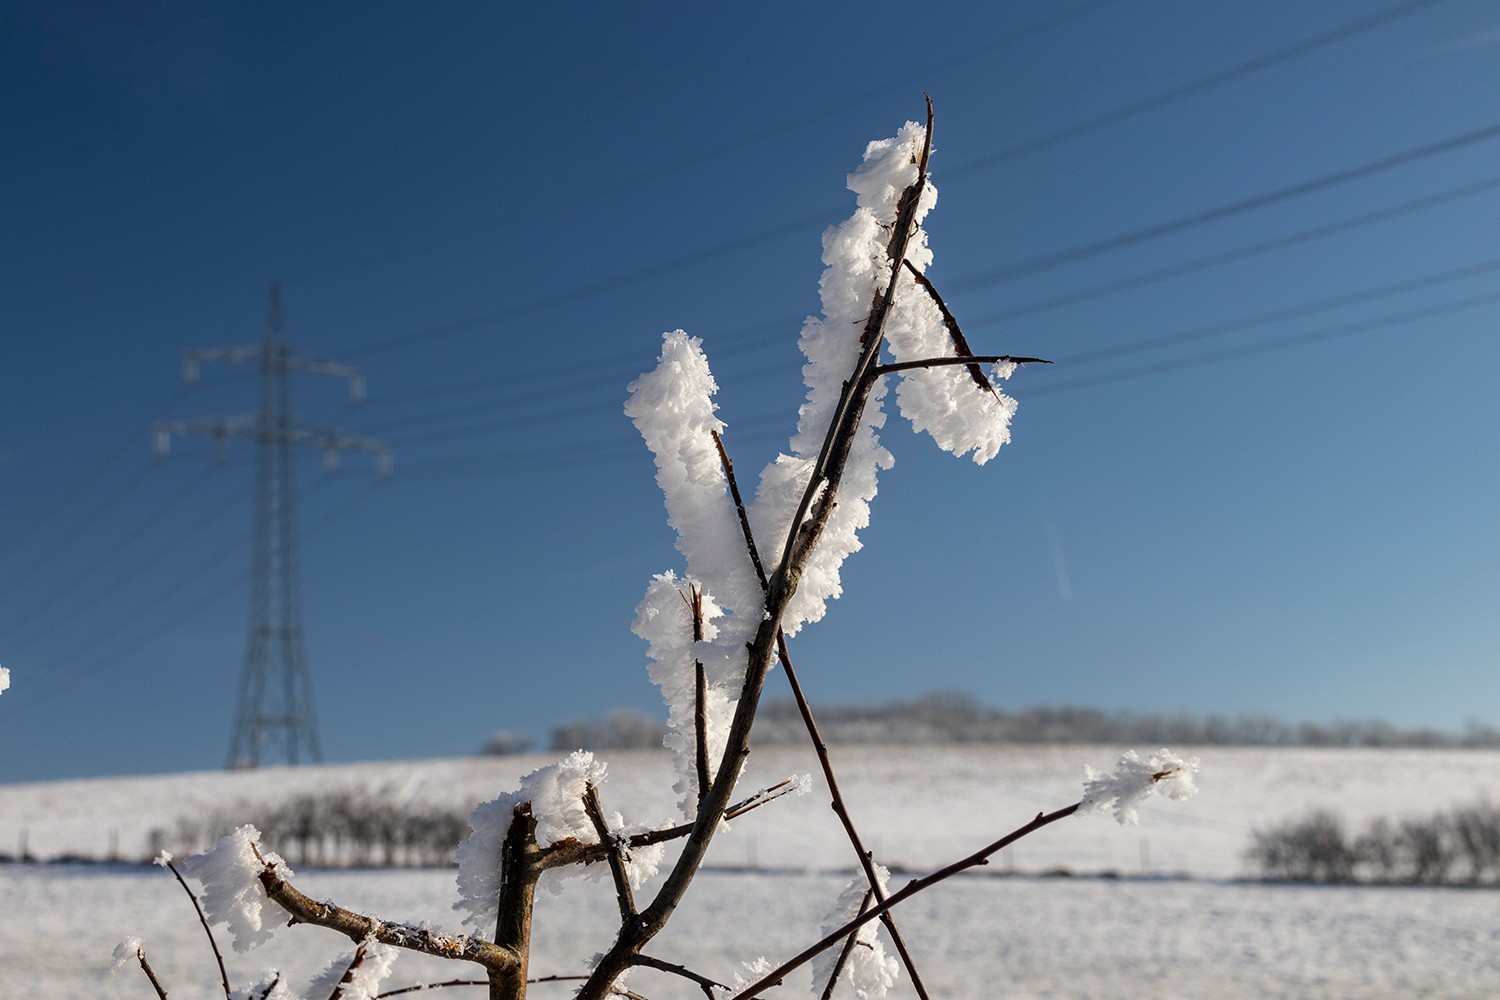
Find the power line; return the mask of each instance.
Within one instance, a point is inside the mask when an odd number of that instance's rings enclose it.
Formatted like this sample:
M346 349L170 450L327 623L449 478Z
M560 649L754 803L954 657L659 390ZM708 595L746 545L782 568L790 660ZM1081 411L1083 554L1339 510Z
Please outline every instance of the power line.
M1211 337L1387 297L1415 290L1500 271L1500 258L1486 261L1361 290L1323 298L1239 318L1154 336L1118 345L1081 352L1052 359L1059 365L1084 365L1121 356Z
M1444 0L1413 0L1308 38L1281 49L1126 105L1083 122L1007 148L969 162L945 173L951 179L1000 165L1030 153L1045 149L1248 76L1341 41Z
M1429 157L1453 151L1500 136L1500 122L1406 150L1362 164L1219 205L1215 207L1027 260L975 273L953 284L953 291L963 291L1013 280L1020 277L1220 220L1372 175Z
M364 356L442 338L585 299L776 240L796 232L840 220L847 214L846 210L831 210L806 216L686 254L511 305L498 310L361 345L347 345L339 352L352 356ZM1385 159L1155 226L1049 256L974 275L975 287L1132 244L1372 174L1391 167L1493 137L1500 129L1498 125L1391 156ZM1414 0L1374 15L1170 92L1175 100L1228 79L1240 76L1351 36L1378 24L1443 0ZM1096 124L1085 123L1063 138L1071 138L1167 102L1165 94L1111 113ZM1014 154L1004 152L956 166L943 174L951 178L989 167ZM1063 141L1059 138L1043 144Z
M123 571L102 582L73 604L54 608L52 614L34 622L32 629L13 638L15 644L21 646L55 630L64 622L76 618L79 609L89 606L113 593L119 592L127 585L160 563L180 546L243 502L244 498L238 493L230 493L221 503L209 509L203 516L175 532L170 540L155 547L149 555L133 561ZM153 512L154 517L161 512ZM100 559L101 564L108 560Z
M188 479L167 501L153 509L148 516L116 539L114 545L100 552L89 554L89 564L91 569L107 563L117 556L136 540L183 504L214 471L210 468L201 471L199 475ZM34 598L32 605L37 608L56 608L59 601L73 591L84 578L81 574L74 574L42 596ZM13 635L10 641L24 644L28 631L23 628L20 635ZM25 617L34 630L39 627L37 619L33 614Z
M969 321L968 325L975 327L1003 322L1108 295L1179 277L1201 270L1271 252L1391 219L1500 188L1500 174L1473 184L1404 202L1379 210L1292 232L1283 236L1216 253L1124 278L982 315Z
M924 82L966 63L1018 44L1069 22L1118 4L1123 0L1092 0L1022 27L996 40L951 55L924 68L914 70L902 80L875 87L825 105L819 109L742 135L696 152L671 157L654 167L567 197L513 212L504 219L444 234L438 234L340 263L312 269L288 279L295 283L398 258L420 250L507 229L521 221L546 216L563 209L576 207L706 163L732 152L768 140L841 113L874 98L911 87L914 82Z
M249 583L252 575L248 571L242 575L234 575L216 587L198 591L198 599L165 620L152 625L134 640L123 640L112 646L110 655L71 673L51 676L43 684L30 686L22 696L28 699L27 707L42 704L110 667L118 666L123 660L159 639L163 633L189 620L193 615ZM194 583L214 568L250 537L247 531L235 543L217 551L190 571L159 591L154 598L137 606L131 618L160 606L164 599ZM319 529L332 522L335 518L321 517L311 521L303 535L304 539L314 536ZM75 647L67 654L49 658L60 663L74 659L95 646L95 642L81 647ZM323 476L303 493L304 500L336 477ZM123 619L110 633L118 636L128 627ZM345 513L354 503L344 503L333 512L337 515ZM373 488L357 493L356 500L368 497ZM131 676L136 680L145 672L136 670Z
M1139 366L1035 388L1028 391L1027 396L1043 396L1156 375L1267 353L1290 349L1341 337L1372 332L1407 323L1500 303L1500 291L1451 301L1369 320L1337 324L1302 333L1288 335L1221 350Z

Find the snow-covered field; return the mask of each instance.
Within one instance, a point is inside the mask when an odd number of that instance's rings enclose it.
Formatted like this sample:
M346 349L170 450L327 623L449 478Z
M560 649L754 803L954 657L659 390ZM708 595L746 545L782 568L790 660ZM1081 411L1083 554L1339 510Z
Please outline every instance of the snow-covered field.
M897 913L936 995L951 997L1500 997L1500 896L1494 890L1294 887L1235 882L1252 828L1323 805L1347 816L1422 814L1447 805L1500 796L1500 754L1492 752L1210 749L1202 750L1201 795L1187 802L1150 801L1138 827L1121 827L1105 816L1072 817L1016 845L991 870L1028 873L1016 877L964 876L917 897ZM150 987L136 969L100 979L116 941L139 935L175 999L223 994L190 904L170 876L156 868L0 865L0 997L149 997ZM103 854L113 837L124 857L144 853L151 828L171 825L179 815L309 789L380 788L404 802L468 804L492 797L546 758L492 758L0 786L0 850L15 851L23 838L33 855ZM967 853L1044 810L1077 801L1083 763L1107 767L1115 754L1098 748L850 748L835 748L835 759L854 815L880 861L920 872ZM654 952L722 978L730 978L742 958L784 958L811 940L820 918L848 876L849 853L820 791L782 801L736 821L709 857L726 871L708 872ZM385 915L458 928L451 871L306 872L296 882L308 893ZM539 898L534 974L575 972L605 943L615 904L607 883L581 881ZM605 806L644 821L672 815L671 759L665 754L612 754ZM231 978L244 985L275 964L302 981L320 970L344 943L329 931L297 927L251 955L229 955ZM758 752L744 789L815 768L810 753L792 747ZM403 955L388 986L454 975L455 966ZM631 985L649 997L702 996L653 974L638 973ZM1062 868L1087 877L1109 871L1123 878L1038 876ZM537 988L537 996L568 996L566 983Z

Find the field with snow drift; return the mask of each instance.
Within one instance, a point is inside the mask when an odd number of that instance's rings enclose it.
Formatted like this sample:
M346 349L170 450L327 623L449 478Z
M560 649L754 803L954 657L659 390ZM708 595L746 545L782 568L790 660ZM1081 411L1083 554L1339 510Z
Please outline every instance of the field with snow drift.
M1424 814L1445 806L1500 796L1500 753L1476 751L1207 749L1202 750L1201 795L1186 802L1149 801L1138 827L1121 827L1105 816L1072 817L1019 843L980 874L957 878L914 899L897 913L935 995L950 997L1492 997L1500 995L1500 894L1491 889L1268 886L1237 881L1252 829L1323 805L1351 819ZM218 995L217 973L187 899L167 873L126 866L2 865L0 880L0 997L150 997L138 968L104 976L115 943L138 935L175 1000ZM0 851L15 853L22 843L40 859L64 854L141 856L152 830L187 815L304 791L379 790L401 804L471 805L515 786L517 778L549 757L450 760L0 786ZM1106 768L1114 752L1079 747L847 748L834 751L851 810L880 861L917 874L967 853L1045 810L1078 800L1084 763ZM785 799L738 820L715 843L709 871L653 952L727 980L745 957L785 958L813 939L820 918L848 877L849 853L820 789L805 797ZM451 871L308 871L296 881L308 893L375 913L459 929ZM575 880L539 897L533 974L572 973L606 943L615 903L606 881ZM667 754L617 753L601 792L607 807L644 821L673 816L672 763ZM249 955L228 954L232 981L244 986L275 965L298 984L322 969L344 942L321 928L295 928ZM755 754L745 790L816 768L809 751L775 747ZM470 970L403 954L386 988ZM656 974L637 972L629 985L649 997L702 996ZM571 995L564 983L536 988L537 997ZM786 995L806 995L794 979ZM478 989L432 995L479 995Z

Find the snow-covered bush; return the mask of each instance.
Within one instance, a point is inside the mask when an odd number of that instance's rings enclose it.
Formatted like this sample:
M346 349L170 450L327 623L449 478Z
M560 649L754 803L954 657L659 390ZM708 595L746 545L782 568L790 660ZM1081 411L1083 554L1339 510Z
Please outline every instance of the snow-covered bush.
M909 976L920 997L928 995L892 912L901 901L985 860L1022 836L1081 811L1110 810L1127 822L1141 799L1157 790L1179 799L1192 793L1195 764L1161 751L1144 760L1127 753L1112 774L1089 773L1082 801L1035 818L967 857L893 892L840 797L833 765L797 683L787 639L821 618L840 593L842 563L860 549L880 477L895 461L880 437L890 385L899 414L944 450L984 465L1008 442L1017 404L998 387L1031 357L976 356L926 273L933 256L921 223L938 199L928 174L932 133L931 107L925 124L909 123L891 138L871 143L847 184L857 197L854 213L823 236L822 315L805 321L799 340L806 393L788 449L765 465L747 502L735 477L713 396L718 391L701 341L680 330L665 334L656 366L631 384L626 409L655 458L656 475L684 564L653 576L636 611L633 630L646 641L650 676L668 704L667 746L675 752L679 817L629 817L605 811L601 799L608 766L582 749L524 777L519 786L474 809L458 853L457 904L473 933L460 935L379 919L300 893L283 861L260 846L255 828L242 827L185 868L202 882L208 920L228 923L238 949L268 935L267 908L278 906L298 922L334 928L357 945L353 958L334 963L305 996L367 995L391 964L386 945L481 965L493 998L522 998L527 992L533 899L539 883L557 889L564 875L586 874L611 885L620 920L612 940L603 943L577 996L594 1000L622 991L621 978L643 968L688 979L709 996L753 997L813 960L816 995L883 996L900 975ZM767 675L779 663L787 675L860 872L829 910L819 941L779 966L748 956L738 972L720 972L735 986L646 953L685 897L724 823L811 782L795 777L734 801ZM138 942L121 953L142 958ZM650 901L635 898L649 883Z

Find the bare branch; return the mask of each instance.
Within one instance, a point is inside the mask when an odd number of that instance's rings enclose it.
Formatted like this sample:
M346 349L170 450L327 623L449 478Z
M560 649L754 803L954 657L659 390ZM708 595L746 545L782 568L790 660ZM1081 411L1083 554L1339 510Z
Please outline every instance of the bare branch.
M714 429L711 434L718 452L732 498L747 546L748 552L763 591L768 588L768 581L749 522L747 512L733 470L733 464L727 453L720 434Z
M695 760L698 789L698 800L700 804L707 794L710 783L710 766L707 741L706 673L701 660L695 660L695 710L694 714ZM679 591L690 611L694 643L702 641L704 635L703 596L701 588L695 584L691 584L687 595Z
M580 1000L600 1000L636 953L666 925L701 866L749 752L749 737L786 609L835 506L839 485L875 380L873 373L900 272L899 261L903 259L916 227L916 209L926 185L933 117L929 99L927 128L916 179L901 197L887 256L891 264L890 280L867 320L860 358L844 388L789 530L780 561L768 581L765 613L750 644L744 678L722 756L708 796L700 804L691 833L651 904L642 911L636 928L623 930L579 992Z
M714 996L713 988L729 989L729 987L712 979L694 972L679 964L672 963L643 954L635 954L631 964L655 969L685 978L696 983L711 1000Z
M476 980L454 979L446 981L430 983L422 983L384 992L376 995L375 1000L382 1000L386 998L433 989L470 986L489 986L488 980ZM544 983L586 980L587 975L552 975L527 979L527 985ZM620 991L616 991L617 995L629 995Z
M914 276L916 283L926 290L940 312L945 326L948 330L956 352L960 357L973 358L973 352L956 319L941 296L928 278L923 274L908 260L903 260L903 265ZM966 366L973 381L983 390L987 391L999 401L999 396L991 382L976 362Z
M345 972L327 1000L341 1000L344 992L344 987L352 982L355 972L363 963L366 953L366 944L362 941L357 947Z
M264 987L258 996L254 1000L266 1000L281 982L281 977L279 972L273 974L271 979Z
M454 979L446 981L431 983L423 983L384 992L377 994L374 1000L383 1000L387 998L432 989L463 986L488 986L488 980L472 980ZM586 977L579 976L567 978L576 978L581 979ZM534 979L527 982L532 983L540 981Z
M711 768L708 749L707 686L706 672L702 660L694 660L695 670L695 757L698 787L698 800L700 804L707 795L711 784Z
M871 891L878 903L887 899L875 870L872 852L866 849L850 815L831 763L831 758L792 664L784 634L778 633L777 642L778 655L792 689L794 698L813 745L831 797L831 804L860 863ZM921 1000L929 1000L929 995L903 937L892 916L885 912L881 918Z
M587 786L583 799L584 808L595 829L601 844L605 847L609 865L614 882L622 923L628 925L638 918L628 875L618 842L608 828L598 796L597 788L591 783Z
M158 996L160 1000L168 1000L168 995L145 956L142 948L138 944L135 949L135 955L142 970L147 977Z
M370 937L381 943L442 958L473 962L493 971L509 971L522 963L514 951L478 937L456 937L431 930L398 923L388 923L331 903L316 901L302 893L280 876L275 865L267 864L257 848L255 853L264 866L258 877L268 896L293 916L293 921L323 926L343 934L357 944Z
M993 854L1034 831L1073 814L1080 808L1080 802L1051 813L1039 813L1032 821L972 854L922 878L914 880L904 888L840 927L735 995L731 1000L747 1000L766 988L780 982L787 973L800 967L856 929L914 895L969 868L985 865Z
M848 958L857 942L858 930L849 934L833 968L821 996L821 1000L830 1000L840 976L847 963ZM869 906L874 888L873 882L871 887L866 889L856 914L863 914Z
M776 636L777 651L789 681L798 707L817 755L832 798L832 805L842 824L864 871L869 885L876 898L883 901L884 895L875 872L871 853L865 849L845 805L828 753L793 667L783 632L778 628ZM757 548L729 458L717 432L712 433L738 514L745 542L759 574L763 590L767 587ZM929 995L902 936L892 917L887 913L882 918L911 979L920 1000L929 1000Z
M212 949L221 975L221 981L226 1000L230 999L231 991L223 958L199 901L167 854L163 852L158 861L170 870L191 900Z
M1018 364L1053 364L1049 360L1030 357L1021 357L1005 355L987 355L966 357L940 357L921 359L904 362L894 362L878 366L874 373L879 376L901 371L919 368L932 368L974 363L979 364L1009 363Z

